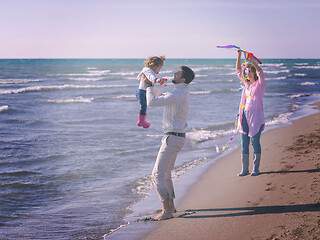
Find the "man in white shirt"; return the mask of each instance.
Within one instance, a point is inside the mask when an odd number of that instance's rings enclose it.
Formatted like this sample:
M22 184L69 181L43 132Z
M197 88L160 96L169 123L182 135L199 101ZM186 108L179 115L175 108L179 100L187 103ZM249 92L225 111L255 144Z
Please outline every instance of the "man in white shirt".
M189 108L189 88L188 84L194 79L194 73L188 66L181 66L178 72L174 73L174 80L172 81L175 85L175 89L171 92L160 94L151 82L147 84L147 104L151 107L159 107L164 106L163 121L164 136L162 140L162 145L159 151L152 174L153 181L160 199L163 205L163 209L161 213L153 219L158 220L162 220L174 217L172 213L176 212L173 201L175 197L171 176L171 172L173 169L177 155L184 145L185 141L185 131L187 127L187 120Z

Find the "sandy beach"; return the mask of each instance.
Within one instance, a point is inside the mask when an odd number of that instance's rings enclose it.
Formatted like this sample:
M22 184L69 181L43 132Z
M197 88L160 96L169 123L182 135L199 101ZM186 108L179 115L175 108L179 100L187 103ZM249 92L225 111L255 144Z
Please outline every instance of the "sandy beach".
M191 188L177 207L178 212L174 218L160 222L158 227L146 235L143 239L233 239L320 239L320 112L294 121L292 125L263 133L261 138L262 150L262 157L260 169L261 174L255 177L251 176L237 177L237 173L241 170L240 155L240 148L211 166ZM320 109L320 102L313 106ZM252 167L252 155L250 161L250 170ZM253 151L251 145L250 156Z

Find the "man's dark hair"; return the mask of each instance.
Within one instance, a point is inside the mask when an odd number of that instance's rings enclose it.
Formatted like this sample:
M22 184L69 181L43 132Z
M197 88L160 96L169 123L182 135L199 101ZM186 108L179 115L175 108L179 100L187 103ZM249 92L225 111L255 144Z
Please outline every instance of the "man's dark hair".
M182 78L186 79L185 80L185 83L188 84L194 79L195 75L193 71L193 69L192 71L189 67L185 66L183 66L179 67L182 69Z

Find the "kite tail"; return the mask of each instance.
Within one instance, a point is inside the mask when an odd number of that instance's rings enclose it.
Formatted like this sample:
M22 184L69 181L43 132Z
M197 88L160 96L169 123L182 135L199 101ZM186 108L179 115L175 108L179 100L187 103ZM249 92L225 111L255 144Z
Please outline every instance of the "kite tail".
M252 56L255 60L261 64L263 63L256 57L251 53L249 52L247 52L247 56L246 61L250 55L251 56Z

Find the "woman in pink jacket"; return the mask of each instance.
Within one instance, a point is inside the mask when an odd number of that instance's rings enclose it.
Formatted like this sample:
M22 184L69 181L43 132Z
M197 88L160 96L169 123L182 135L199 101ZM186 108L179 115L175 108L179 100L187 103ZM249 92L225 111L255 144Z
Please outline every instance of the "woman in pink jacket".
M252 56L248 56L248 60L252 64L247 64L244 71L241 67L241 52L239 49L236 65L236 73L241 80L245 85L243 90L239 109L238 130L241 134L241 143L242 153L241 157L242 163L242 170L237 176L245 176L249 174L249 149L250 139L254 150L253 159L253 171L251 172L251 176L255 176L259 175L259 169L261 157L261 150L260 139L261 133L264 129L265 124L263 106L263 98L266 86L264 74L261 68L257 64Z

